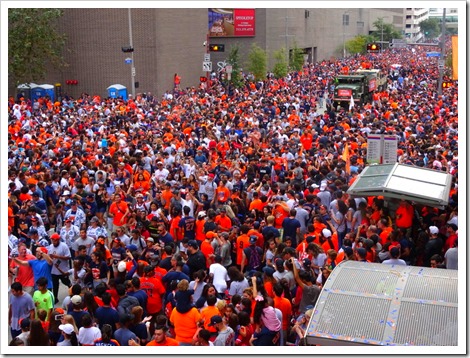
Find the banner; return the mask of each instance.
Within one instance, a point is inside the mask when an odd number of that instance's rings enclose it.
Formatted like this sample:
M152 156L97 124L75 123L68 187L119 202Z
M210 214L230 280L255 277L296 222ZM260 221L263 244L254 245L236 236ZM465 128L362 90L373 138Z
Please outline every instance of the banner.
M220 9L208 8L208 21L209 37L251 37L255 36L255 9Z
M454 80L458 80L458 36L453 34L452 39L452 79Z

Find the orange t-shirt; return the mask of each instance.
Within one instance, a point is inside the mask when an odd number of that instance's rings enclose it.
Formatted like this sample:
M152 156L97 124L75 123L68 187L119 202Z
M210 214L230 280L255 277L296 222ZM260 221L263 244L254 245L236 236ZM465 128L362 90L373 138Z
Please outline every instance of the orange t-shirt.
M292 315L292 305L290 301L287 298L274 296L274 307L279 309L282 313L282 329L286 331L289 327L290 319Z
M278 229L282 228L282 223L285 218L289 217L289 215L288 211L285 210L284 207L278 204L276 204L273 210L273 215L275 218L274 227Z
M210 265L211 264L213 260L214 259L210 256L214 254L214 249L211 244L211 243L206 240L204 240L201 244L201 248L200 246L201 251L204 255L206 258L206 265L208 269Z
M128 209L128 205L126 202L122 201L119 204L119 205L115 202L112 203L110 207L109 212L113 214L114 215L113 220L113 224L119 226L126 224L126 219L121 222L121 220Z
M184 343L192 343L192 339L198 328L197 324L200 320L201 316L198 310L194 307L189 311L183 314L178 312L175 307L170 315L170 322L174 327L175 333L175 337L176 341Z
M249 236L245 234L242 234L237 238L236 243L236 255L237 255L236 259L236 263L237 265L241 265L242 260L243 256L243 250L249 246Z
M179 342L176 340L170 337L166 337L164 341L162 343L158 343L154 340L153 340L146 344L146 346L179 346Z
M200 242L204 241L206 236L205 237L204 228L205 220L203 219L197 219L195 222L195 236L196 240L200 241Z
M229 230L232 228L232 223L231 219L227 216L223 217L221 215L217 215L214 221L214 222L222 228Z
M219 310L216 306L208 306L201 309L201 319L203 320L204 328L212 333L216 333L217 331L215 327L213 326L209 326L211 318L212 317L216 315L221 315L220 311Z
M157 313L161 311L163 307L163 303L162 298L166 290L160 280L154 277L141 277L140 280L141 285L141 289L145 291L148 297L147 302L147 311L149 314L153 314Z

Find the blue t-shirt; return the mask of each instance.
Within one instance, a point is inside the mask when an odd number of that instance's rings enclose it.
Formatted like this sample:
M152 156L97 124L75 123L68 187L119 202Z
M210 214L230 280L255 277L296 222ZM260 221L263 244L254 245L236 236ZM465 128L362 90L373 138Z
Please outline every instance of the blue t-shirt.
M133 332L126 328L120 328L114 332L114 338L118 341L121 346L128 346L128 342L131 338L137 341L137 336Z
M37 289L36 282L40 277L44 277L47 278L48 282L47 286L48 290L53 288L51 272L52 268L52 264L50 266L46 260L39 260L37 259L35 260L28 261L28 263L32 269L35 282L35 286L34 287L36 291Z

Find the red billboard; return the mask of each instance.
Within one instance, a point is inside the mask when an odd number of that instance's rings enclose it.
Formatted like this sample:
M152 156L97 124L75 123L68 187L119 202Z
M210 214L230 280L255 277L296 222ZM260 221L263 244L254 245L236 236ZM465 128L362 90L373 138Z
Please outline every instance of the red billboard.
M352 90L348 89L338 89L337 93L339 97L350 97L352 94Z
M220 9L210 8L208 11L208 19L209 37L251 37L255 36L255 9Z

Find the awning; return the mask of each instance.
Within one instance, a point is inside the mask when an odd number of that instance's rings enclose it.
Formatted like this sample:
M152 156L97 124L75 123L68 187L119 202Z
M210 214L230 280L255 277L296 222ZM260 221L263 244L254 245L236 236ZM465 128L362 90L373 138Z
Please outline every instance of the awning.
M458 302L458 270L392 265L353 261L342 261L331 273L318 298L305 335L308 344L327 346L361 346L365 345L386 346L458 346L458 323L459 317ZM465 320L465 315L461 315L460 319Z
M365 168L348 190L347 193L353 196L363 197L366 196L381 196L409 200L417 203L434 207L444 208L448 203L452 180L452 176L445 172L413 166L396 163L397 164L371 165Z

